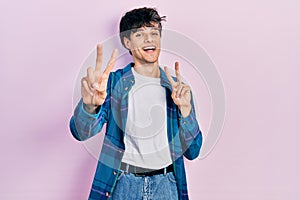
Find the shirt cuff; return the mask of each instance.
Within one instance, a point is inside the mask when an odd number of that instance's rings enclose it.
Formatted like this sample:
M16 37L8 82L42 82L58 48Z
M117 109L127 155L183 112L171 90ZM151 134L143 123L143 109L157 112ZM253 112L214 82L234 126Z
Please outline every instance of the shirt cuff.
M99 116L100 112L98 111L101 109L97 109L98 112L94 114L92 114L88 112L84 109L84 104L82 98L79 103L75 112L75 115L78 116L79 119L85 121L91 121L96 120Z
M179 124L182 129L183 129L185 133L189 132L193 137L194 138L196 137L198 133L197 128L198 130L198 123L196 117L194 108L192 107L190 114L184 118L180 112L179 108L178 110L179 120Z

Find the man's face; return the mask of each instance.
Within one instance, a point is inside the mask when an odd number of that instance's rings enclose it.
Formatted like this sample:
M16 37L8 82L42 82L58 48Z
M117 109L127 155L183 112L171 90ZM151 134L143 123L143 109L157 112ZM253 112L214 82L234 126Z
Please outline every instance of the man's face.
M124 43L127 48L132 52L132 55L136 64L158 63L158 59L160 52L160 38L161 38L159 29L157 23L153 23L154 27L148 27L144 26L140 28L138 28L136 32L131 32L130 36L130 40L126 38L124 38Z

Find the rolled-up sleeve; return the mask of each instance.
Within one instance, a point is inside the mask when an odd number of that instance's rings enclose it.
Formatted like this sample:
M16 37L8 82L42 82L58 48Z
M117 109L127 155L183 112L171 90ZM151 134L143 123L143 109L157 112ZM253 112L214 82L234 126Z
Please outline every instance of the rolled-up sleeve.
M84 108L83 103L84 105L82 98L79 102L76 107L73 115L70 120L70 130L75 139L80 140L78 141L83 141L95 135L100 132L103 126L107 121L109 117L110 111L110 105L111 84L110 86L111 80L111 76L109 76L107 88L107 95L105 100L103 104L97 109L97 113L95 114L91 114L87 112Z
M200 153L200 149L202 145L202 133L199 126L198 122L196 118L195 110L193 100L192 101L192 109L190 113L187 117L183 117L178 108L179 122L180 137L182 145L182 146L184 153L184 155L187 159L192 160L198 157L199 153Z

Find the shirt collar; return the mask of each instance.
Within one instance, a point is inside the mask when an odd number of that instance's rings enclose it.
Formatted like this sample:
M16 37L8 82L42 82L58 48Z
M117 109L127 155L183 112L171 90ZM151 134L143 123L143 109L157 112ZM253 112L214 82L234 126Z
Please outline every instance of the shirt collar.
M129 92L132 86L134 85L135 81L134 76L131 70L131 69L134 65L134 63L129 63L124 69L123 67L122 80L124 84L124 90L128 92ZM171 91L172 91L172 87L168 79L164 70L160 67L159 66L160 74L160 82L161 86L162 86L169 89Z

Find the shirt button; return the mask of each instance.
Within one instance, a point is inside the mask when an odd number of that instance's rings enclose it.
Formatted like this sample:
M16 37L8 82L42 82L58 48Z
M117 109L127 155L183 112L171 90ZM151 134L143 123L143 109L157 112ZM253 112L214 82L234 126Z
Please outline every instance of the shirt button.
M112 173L115 175L118 173L115 171Z
M108 197L109 195L109 193L107 191L105 195Z
M184 124L186 124L185 120L183 123Z
M126 81L126 78L123 78L123 81Z
M127 92L128 88L128 87L126 87L125 89Z

